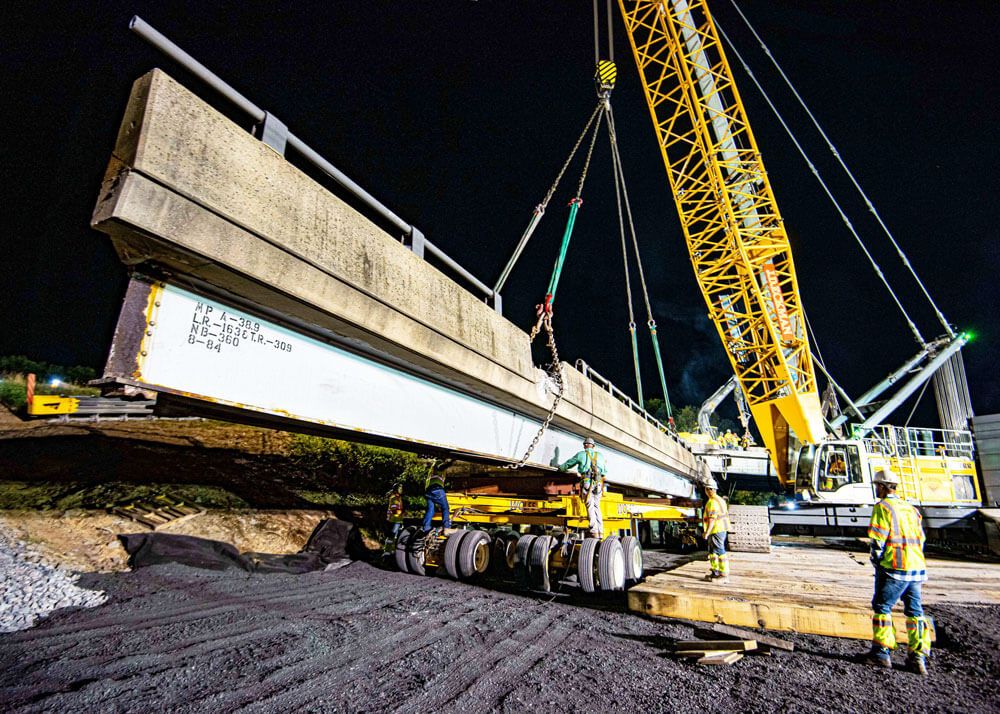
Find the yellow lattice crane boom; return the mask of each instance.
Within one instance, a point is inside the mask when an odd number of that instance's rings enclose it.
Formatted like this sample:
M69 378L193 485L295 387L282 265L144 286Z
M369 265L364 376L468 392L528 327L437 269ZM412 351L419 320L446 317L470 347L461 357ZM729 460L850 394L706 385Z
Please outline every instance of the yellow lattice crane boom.
M825 436L824 424L791 251L780 214L717 31L704 0L631 1L619 0L696 276L713 321L746 396L752 414L783 482L787 482L789 428L802 442L815 443Z

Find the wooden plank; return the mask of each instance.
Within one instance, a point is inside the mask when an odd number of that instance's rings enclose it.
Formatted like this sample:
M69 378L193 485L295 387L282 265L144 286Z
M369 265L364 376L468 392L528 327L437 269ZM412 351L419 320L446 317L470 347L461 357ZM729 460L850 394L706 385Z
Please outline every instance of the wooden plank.
M753 632L749 630L729 626L724 624L717 623L712 626L712 631L722 634L730 635L742 639L754 638L759 645L765 645L772 648L781 649L787 651L794 651L795 646L794 643L774 637Z
M706 655L697 660L697 664L714 665L731 664L741 659L743 655L738 652L732 651L727 652L717 652Z
M718 650L741 651L753 650L757 648L757 642L753 639L745 640L688 640L675 642L674 645L677 650L692 650L696 649L709 650Z
M736 600L729 598L725 592L706 595L672 591L662 587L649 587L648 583L629 589L628 596L629 608L652 615L749 627L835 636L867 640L871 638L871 610L815 606L789 602L771 602L764 598L753 600ZM900 613L893 618L898 638L906 639L905 618Z
M703 582L708 567L704 561L694 561L674 570L653 576L628 592L629 608L646 614L700 621L727 626L809 633L869 640L871 636L871 616L870 603L873 590L873 570L865 563L858 563L861 556L850 551L798 544L791 546L778 544L769 555L736 552L730 556L731 570L728 586ZM968 563L930 559L927 566L931 579L923 587L924 603L1000 603L1000 565L989 563ZM893 615L898 641L905 641L905 620L900 604ZM763 644L755 633L746 633L742 639L756 639Z

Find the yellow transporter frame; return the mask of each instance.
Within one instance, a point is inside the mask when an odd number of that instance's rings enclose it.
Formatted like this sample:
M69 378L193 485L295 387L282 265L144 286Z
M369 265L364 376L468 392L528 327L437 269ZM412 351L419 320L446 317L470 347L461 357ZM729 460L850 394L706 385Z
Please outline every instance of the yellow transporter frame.
M428 567L443 569L455 579L475 578L493 565L496 571L516 574L523 585L548 592L560 573L575 571L585 592L622 589L628 580L638 581L642 574L641 546L635 536L619 538L616 532L630 530L635 532L638 521L661 520L682 521L695 516L695 508L670 505L659 499L627 499L617 493L606 494L601 501L605 532L610 534L602 540L571 538L572 530L590 527L584 502L578 495L563 495L538 498L526 498L510 495L483 495L452 492L447 495L454 528L433 530L429 537L417 540L415 531L408 529L396 541L396 561L401 570L423 575ZM526 525L551 529L542 536L502 530L491 533L481 529L462 529L464 525L483 526Z
M536 499L505 495L479 495L460 493L447 493L453 524L468 523L472 524L557 526L566 529L585 529L589 527L585 502L578 495L565 495ZM695 509L655 503L658 499L625 499L620 493L607 493L600 499L605 532L609 533L623 530L634 530L633 526L636 520L683 520L695 515Z

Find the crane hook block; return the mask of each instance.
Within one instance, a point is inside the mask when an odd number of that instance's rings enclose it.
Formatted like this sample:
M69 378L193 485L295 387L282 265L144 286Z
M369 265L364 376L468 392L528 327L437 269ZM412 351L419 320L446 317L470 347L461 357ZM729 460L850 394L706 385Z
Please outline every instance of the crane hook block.
M614 62L607 60L603 60L598 62L594 79L598 96L605 99L610 93L614 86L617 75L617 69Z

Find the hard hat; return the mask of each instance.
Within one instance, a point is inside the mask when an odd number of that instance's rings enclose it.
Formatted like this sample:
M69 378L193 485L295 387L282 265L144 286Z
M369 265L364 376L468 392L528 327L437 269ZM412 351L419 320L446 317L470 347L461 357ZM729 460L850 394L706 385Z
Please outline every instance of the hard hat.
M593 437L587 436L582 444L586 447L590 446L591 447L597 446L592 438Z
M709 488L714 490L718 490L718 484L714 478L710 478L704 485L705 488Z
M900 484L900 478L896 473L890 470L878 470L875 474L872 480L873 483L895 486Z

